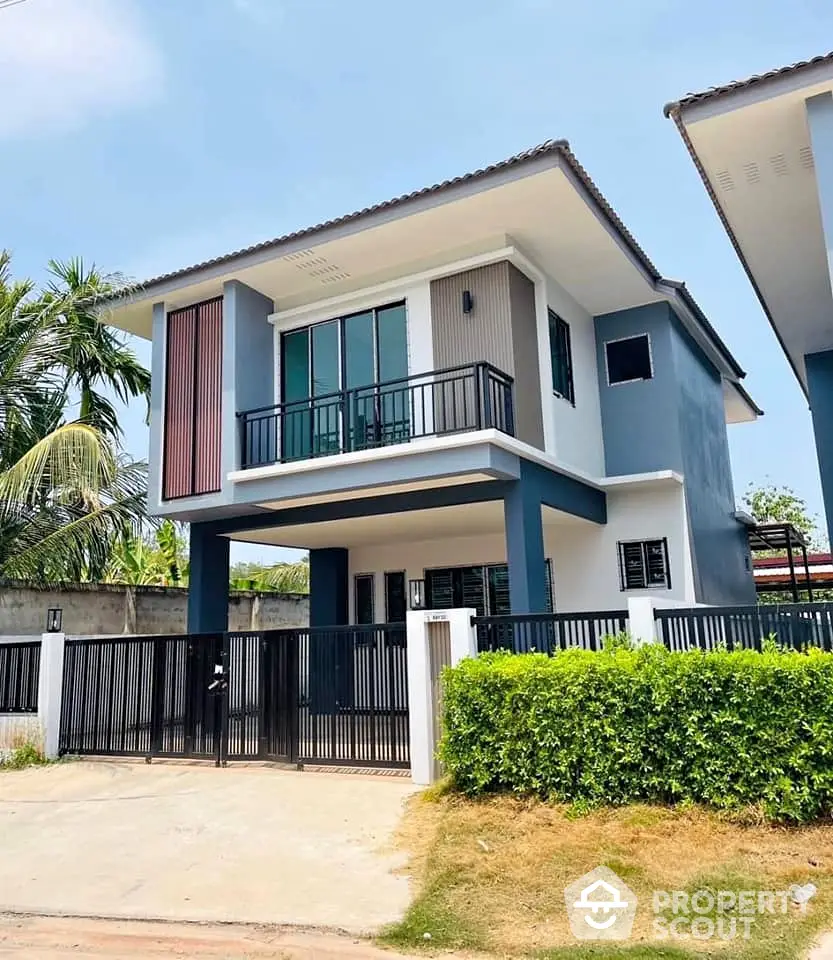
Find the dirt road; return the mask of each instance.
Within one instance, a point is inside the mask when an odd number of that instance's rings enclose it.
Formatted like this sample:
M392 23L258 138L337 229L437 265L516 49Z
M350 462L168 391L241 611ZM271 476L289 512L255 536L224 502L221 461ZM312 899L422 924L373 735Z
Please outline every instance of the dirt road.
M0 956L31 960L154 960L158 958L222 958L226 960L265 960L272 957L287 960L390 960L394 955L378 949L361 940L335 934L312 933L273 927L226 924L194 924L0 915Z

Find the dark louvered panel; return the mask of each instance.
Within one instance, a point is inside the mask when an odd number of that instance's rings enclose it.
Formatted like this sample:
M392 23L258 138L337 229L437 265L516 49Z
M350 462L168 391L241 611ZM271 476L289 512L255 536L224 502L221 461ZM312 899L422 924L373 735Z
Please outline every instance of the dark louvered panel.
M666 552L666 545L664 540L650 541L645 543L645 551L648 585L666 585L667 575Z
M460 570L462 601L462 607L475 609L478 616L485 616L485 594L483 580L484 571L482 567L465 567Z
M431 609L448 609L454 607L453 575L454 571L450 568L440 570L426 570L426 598L427 606Z

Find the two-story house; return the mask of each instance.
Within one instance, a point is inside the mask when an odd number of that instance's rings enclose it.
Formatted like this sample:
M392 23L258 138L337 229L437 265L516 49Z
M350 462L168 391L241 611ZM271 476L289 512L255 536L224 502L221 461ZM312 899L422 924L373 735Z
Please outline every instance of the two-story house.
M745 527L736 515L725 425L755 419L760 412L740 384L744 373L683 284L663 279L563 140L548 142L500 163L319 225L147 281L110 304L106 322L152 340L153 395L150 434L150 512L191 522L189 630L223 630L227 620L229 544L232 540L310 549L311 625L403 621L412 585L429 607L469 606L491 613L618 609L635 593L647 593L673 604L755 602Z
M700 176L810 406L829 536L833 543L833 269L833 52L822 56L686 96L665 106L665 114L674 120Z

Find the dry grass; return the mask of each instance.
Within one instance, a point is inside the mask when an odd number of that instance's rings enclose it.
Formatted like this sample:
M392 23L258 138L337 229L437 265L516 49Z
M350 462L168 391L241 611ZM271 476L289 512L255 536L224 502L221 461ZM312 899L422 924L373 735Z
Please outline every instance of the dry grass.
M780 960L800 956L816 932L833 923L833 826L794 828L741 824L700 809L673 809L638 805L571 818L567 808L503 797L474 802L453 796L414 797L402 826L400 841L411 853L410 869L416 881L417 897L404 921L388 932L385 939L395 945L469 948L512 956L547 953L552 957L676 957L709 955ZM811 881L820 889L805 915L792 906L787 914L756 918L750 942L691 941L676 944L685 952L670 952L658 945L652 927L651 895L653 890L744 889L780 890ZM611 868L635 891L641 903L629 948L559 950L576 944L569 929L564 902L564 887L601 863Z

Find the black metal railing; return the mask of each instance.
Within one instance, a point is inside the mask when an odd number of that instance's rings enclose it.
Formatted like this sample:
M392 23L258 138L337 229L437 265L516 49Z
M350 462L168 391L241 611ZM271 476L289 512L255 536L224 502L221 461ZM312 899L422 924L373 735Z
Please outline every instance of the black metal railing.
M251 410L237 413L241 426L241 464L243 468L273 463L294 461L403 443L422 438L492 428L514 436L513 378L484 361Z
M474 617L471 624L477 628L478 650L482 652L503 649L519 653L534 651L548 653L575 647L591 650L601 650L604 637L628 631L628 610L575 613L532 614Z
M0 642L0 713L31 713L38 711L38 693L41 647L41 640L18 642Z
M799 650L813 647L828 651L833 650L833 604L820 602L777 605L755 605L655 610L655 616L658 639L671 650L682 651L693 649L760 649L770 636L782 647Z

